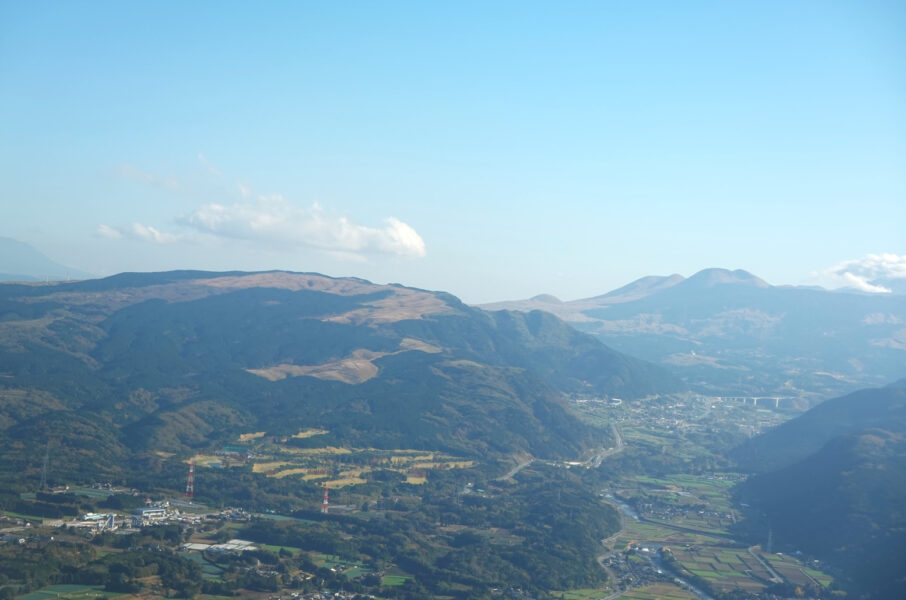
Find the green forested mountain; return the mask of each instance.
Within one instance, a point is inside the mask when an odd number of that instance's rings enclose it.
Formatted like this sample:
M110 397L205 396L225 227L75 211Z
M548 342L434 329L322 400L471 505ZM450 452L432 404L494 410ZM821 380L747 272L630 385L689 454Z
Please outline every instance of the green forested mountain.
M799 416L745 443L733 451L733 458L745 468L754 471L770 471L796 463L815 453L833 439L841 435L857 432L876 427L906 432L906 388L896 384L883 388L862 390L824 402Z
M902 567L906 561L906 389L897 385L881 389L865 390L826 402L743 446L738 453L747 465L764 471L738 486L739 500L753 506L756 512L752 519L762 535L770 528L778 545L798 549L825 559L842 568L851 579L859 597L884 598L902 598L906 593L906 574Z
M467 306L446 294L312 274L171 272L123 275L76 283L0 285L0 437L6 474L37 473L46 446L53 452L56 469L88 476L116 476L139 454L180 453L233 439L244 430L286 435L311 427L327 429L337 442L365 447L426 448L472 457L498 457L519 451L541 456L573 456L601 444L609 434L582 424L566 411L559 398L563 392L584 392L630 398L677 388L675 380L655 366L617 353L545 313L487 313Z

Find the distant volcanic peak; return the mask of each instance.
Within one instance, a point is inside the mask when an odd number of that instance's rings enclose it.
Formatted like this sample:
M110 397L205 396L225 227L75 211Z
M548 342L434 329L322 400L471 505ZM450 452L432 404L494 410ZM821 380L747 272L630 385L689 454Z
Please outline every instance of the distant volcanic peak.
M29 244L10 238L0 236L0 281L17 281L77 280L94 277L87 273L55 262Z
M622 291L638 290L639 291L646 290L650 291L660 289L674 285L685 280L684 277L678 274L674 274L669 276L649 276L643 277L613 292L609 292L612 294Z
M690 277L685 281L689 284L698 284L710 287L723 284L750 285L751 286L765 288L772 287L767 282L742 269L732 270L717 268L709 268L700 271Z
M532 301L551 304L562 304L561 300L554 296L549 294L540 294L535 296L530 299Z
M673 286L684 281L684 277L678 274L673 274L669 276L645 276L615 290L613 290L596 298L605 298L612 299L618 297L624 297L628 300L640 298Z

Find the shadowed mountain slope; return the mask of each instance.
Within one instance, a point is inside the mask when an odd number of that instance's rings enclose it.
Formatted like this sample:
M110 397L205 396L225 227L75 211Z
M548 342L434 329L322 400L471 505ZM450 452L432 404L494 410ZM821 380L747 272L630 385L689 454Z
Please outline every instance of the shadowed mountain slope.
M516 452L555 457L573 456L604 443L609 434L582 424L562 405L561 394L580 392L631 398L676 388L678 383L658 367L613 351L546 313L489 313L467 306L448 294L305 273L209 273L183 271L124 275L69 284L0 284L0 437L8 470L33 469L43 440L54 439L59 465L90 472L92 461L76 451L87 436L104 440L93 459L108 474L125 468L130 456L153 452L183 452L232 439L241 431L264 431L284 436L309 427L328 429L336 442L364 447L401 447L440 450L473 457L498 457ZM77 430L67 431L65 420L76 414L84 418Z
M732 452L732 456L744 469L755 471L769 471L778 469L800 461L816 452L833 439L839 436L873 428L885 428L906 432L906 387L894 385L883 388L862 390L824 402L799 416L746 442Z
M823 403L791 421L751 441L739 450L745 465L765 470L739 486L736 491L739 499L753 507L762 516L752 515L762 537L770 527L778 546L788 550L799 549L829 561L844 569L851 579L847 585L861 598L902 598L906 592L906 575L901 568L906 559L906 388L892 386L881 389L864 390Z

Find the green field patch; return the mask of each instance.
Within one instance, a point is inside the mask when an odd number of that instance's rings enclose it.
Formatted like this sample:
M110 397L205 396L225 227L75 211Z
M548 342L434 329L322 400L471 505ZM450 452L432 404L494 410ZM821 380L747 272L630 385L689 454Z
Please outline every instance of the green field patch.
M690 569L690 572L700 577L708 579L717 579L722 578L720 574L712 570L706 570Z
M97 499L107 498L114 493L110 491L92 488L77 488L69 490L69 493Z
M653 585L635 589L625 592L618 597L618 600L697 600L695 595L671 583L658 583Z
M1 514L11 517L30 521L34 521L43 522L47 517L31 515L9 511L0 511L0 515Z
M360 575L371 572L362 563L346 560L336 555L331 555L315 552L311 554L312 561L318 566L335 570L350 579Z
M254 517L262 519L276 521L292 521L304 523L309 524L315 524L316 522L311 520L282 515L267 513L255 513Z
M360 576L371 572L372 571L363 567L354 567L342 573L349 579L353 579Z
M381 585L388 587L394 587L402 585L408 580L413 578L411 576L395 575L384 575L381 580Z
M806 573L817 581L823 586L826 587L830 585L833 581L832 577L820 571L810 568L805 567L804 570Z
M727 563L738 563L742 562L741 558L739 553L735 551L715 551L714 556L722 562Z
M261 544L261 548L278 554L281 550L285 550L289 552L294 555L301 552L301 548L290 546L279 546L267 544Z
M20 597L19 600L46 600L50 599L71 600L93 600L98 597L113 598L123 594L103 591L103 586L94 586L70 584L61 584L48 586Z
M329 568L345 563L339 556L326 554L318 552L311 553L311 558L316 566Z
M568 600L599 600L607 597L609 592L598 589L589 589L578 589L574 590L553 592L552 595L559 599Z

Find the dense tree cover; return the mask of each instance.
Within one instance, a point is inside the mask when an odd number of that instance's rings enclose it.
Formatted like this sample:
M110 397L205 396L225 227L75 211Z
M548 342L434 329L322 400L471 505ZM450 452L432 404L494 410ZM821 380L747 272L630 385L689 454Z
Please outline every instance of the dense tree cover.
M323 516L313 511L297 513L311 523L258 521L241 530L241 536L268 544L298 546L304 549L337 555L349 560L368 560L374 565L396 564L410 574L432 594L466 597L494 587L516 586L542 593L546 590L585 587L602 583L604 574L595 561L602 540L619 527L619 518L609 506L602 503L574 477L564 472L551 471L542 476L511 485L488 483L485 492L462 493L459 482L446 482L426 491L421 502L410 505L394 503L401 510L383 511L372 516Z
M772 528L777 545L792 549L799 549L843 567L855 584L850 587L860 594L875 598L898 598L906 596L906 575L902 568L906 561L906 432L893 432L881 429L870 429L857 434L850 434L834 438L816 453L788 467L754 477L740 486L737 492L741 500L752 505L765 514L755 514L744 524L763 538L766 528Z
M375 305L396 302L396 291L356 281L364 293L345 295L310 289L289 290L266 287L209 288L203 283L218 274L182 273L128 274L100 281L42 286L0 285L0 455L0 480L39 479L45 452L51 454L47 480L70 483L97 480L123 481L125 473L141 472L148 457L157 451L184 454L233 442L239 432L255 430L283 436L311 426L330 430L330 442L363 447L404 447L443 451L463 456L493 458L519 451L550 457L572 457L601 441L602 434L571 416L558 398L561 391L577 390L633 396L671 387L675 382L654 367L615 352L547 314L488 313L468 307L449 295L410 291L441 308L424 318L369 322L366 317ZM375 360L380 375L356 385L301 376L272 382L247 371L282 364L315 365L347 356L357 350L391 354ZM439 352L399 351L404 340L414 338ZM23 328L21 320L46 317L51 310L55 317L46 324ZM359 322L331 317L349 311L363 312Z
M749 470L757 472L772 471L795 463L817 452L829 441L844 434L857 432L874 427L906 432L906 387L894 385L883 388L861 390L848 395L826 401L798 417L744 443L733 451L732 456L740 465Z
M320 498L316 484L254 474L249 466L199 472L196 490L200 503L314 517L315 526L253 524L275 540L285 526L293 546L401 566L415 578L383 594L401 598L422 598L429 593L476 597L489 587L514 585L537 590L597 583L603 575L593 560L598 540L614 529L618 519L574 476L551 471L552 484L520 475L521 483L494 484L489 478L506 470L500 463L515 454L571 459L611 436L578 420L562 403L561 392L578 390L632 397L676 385L663 371L610 350L546 314L483 313L448 295L322 278L312 282L294 274L273 274L274 286L256 287L234 272L234 284L208 285L218 274L176 272L165 274L126 274L100 281L37 286L0 285L0 497L4 509L37 516L60 517L88 511L129 510L142 500L125 494L97 500L66 494L19 495L38 490L45 473L47 487L108 481L161 497L185 486L185 457L236 443L238 434L256 430L283 437L311 427L330 431L317 440L290 442L301 446L327 443L362 448L414 448L480 460L483 471L432 474L427 485L416 488L389 471L372 474L367 483L351 489L351 504L368 508L357 516L323 518L315 512ZM26 587L63 580L77 567L96 583L124 591L133 588L138 574L154 569L162 584L188 593L189 565L126 552L123 561L62 554L43 575L21 580ZM249 371L282 364L317 365L341 359L360 349L377 353L378 376L353 384L301 376L272 381ZM177 543L180 533L161 527L139 537L166 546ZM272 589L272 575L246 574L229 584ZM98 539L127 551L125 537ZM408 350L413 339L427 351ZM467 476L477 490L464 493ZM331 581L330 571L317 573L321 581ZM411 306L431 308L423 316Z
M201 573L199 565L195 562L173 553L147 550L135 550L109 554L100 558L90 545L69 542L52 542L24 548L17 545L0 545L0 586L11 591L5 593L20 594L52 584L69 584L102 585L109 591L129 593L138 591L141 587L137 580L154 575L159 576L162 585L180 597L191 597L201 590Z
M600 584L604 575L594 559L600 549L600 541L619 527L619 516L592 493L594 480L583 481L591 472L538 467L520 473L516 481L494 482L484 470L469 469L432 472L426 484L414 487L396 472L378 470L369 476L369 483L336 493L337 502L363 507L361 512L322 515L318 509L322 489L314 483L266 477L247 468L224 470L206 469L198 475L205 493L198 499L212 505L241 505L254 511L274 510L284 514L292 513L301 520L279 521L259 519L219 537L241 537L263 543L301 548L306 552L319 552L370 565L376 572L394 564L415 578L411 583L385 590L384 597L409 598L450 595L460 598L481 597L489 588L516 586L542 594L545 590L574 588ZM246 556L266 564L284 565L279 578L241 572L218 584L208 583L206 589L232 592L243 587L265 591L290 585L293 568L319 574L319 586L351 589L348 582L305 562L304 554L293 557L263 551ZM97 534L91 545L118 548L153 547L176 548L189 534L179 525L148 527L133 535ZM1 500L96 511L114 507L130 507L141 502L144 495L119 494L99 499L68 493L42 493L31 501L9 492ZM33 585L61 582L102 584L124 592L136 586L135 577L117 567L113 579L98 577L68 580L57 575L34 579ZM176 475L143 473L143 481L129 480L147 490L167 490L182 484L183 464L171 458ZM97 573L109 567L102 560L90 568L84 558L80 568ZM357 582L364 589L376 590L380 584Z
M762 541L771 529L777 546L808 552L842 568L851 579L846 585L858 594L874 598L892 598L906 596L906 579L901 568L906 562L906 388L900 382L885 388L864 390L827 401L796 418L740 446L734 454L743 465L760 473L738 486L736 490L737 499L753 507L748 519L739 525L740 533Z

